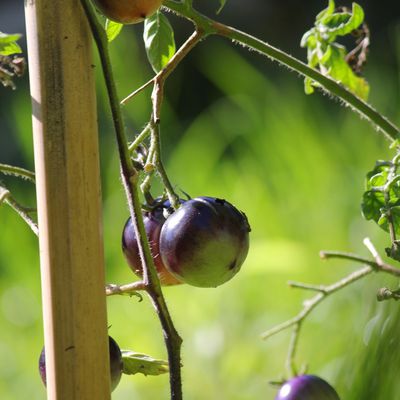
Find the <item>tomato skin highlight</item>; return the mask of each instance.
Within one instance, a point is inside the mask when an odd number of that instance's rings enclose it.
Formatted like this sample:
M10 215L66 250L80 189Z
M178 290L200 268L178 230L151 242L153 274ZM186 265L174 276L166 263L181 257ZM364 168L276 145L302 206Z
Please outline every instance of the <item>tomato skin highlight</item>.
M109 19L122 24L135 24L143 21L155 13L159 9L162 4L162 0L92 0L98 10Z
M176 211L168 217L161 230L160 237L160 254L167 269L177 278L188 284L199 287L216 287L230 280L240 269L247 255L249 247L249 234L250 228L246 216L225 200L209 197L199 197L187 201Z
M340 400L338 394L332 386L324 380L314 375L300 375L289 380L282 386L274 400Z

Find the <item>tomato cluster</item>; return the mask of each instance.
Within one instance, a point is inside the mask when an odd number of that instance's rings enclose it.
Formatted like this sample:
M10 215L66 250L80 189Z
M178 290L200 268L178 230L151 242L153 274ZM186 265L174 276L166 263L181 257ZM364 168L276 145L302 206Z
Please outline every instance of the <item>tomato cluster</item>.
M200 197L181 202L180 208L168 215L169 202L165 202L157 206L151 211L144 211L143 215L146 233L148 237L154 262L162 285L170 285L184 283L199 287L216 287L231 279L240 269L248 253L250 227L245 215L225 200L211 197ZM124 227L122 238L122 248L128 262L132 269L138 276L142 276L142 269L137 240L130 217Z

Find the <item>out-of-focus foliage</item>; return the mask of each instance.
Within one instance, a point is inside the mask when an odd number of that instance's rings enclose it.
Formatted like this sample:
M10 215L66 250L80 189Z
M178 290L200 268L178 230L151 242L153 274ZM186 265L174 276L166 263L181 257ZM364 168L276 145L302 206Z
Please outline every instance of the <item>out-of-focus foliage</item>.
M347 262L320 262L318 252L321 248L357 251L368 256L360 241L369 235L381 250L387 237L373 224L362 220L360 208L365 173L376 159L391 157L386 144L366 122L323 96L304 97L301 81L284 70L277 71L266 62L259 69L229 43L210 38L190 54L198 68L183 73L181 68L168 80L161 124L165 164L173 184L193 196L208 195L224 197L246 213L252 226L250 252L240 273L231 281L216 289L201 289L183 285L164 289L178 331L183 336L183 379L185 398L189 400L239 400L272 399L277 391L267 383L283 375L289 335L285 332L263 343L259 338L260 332L296 314L308 294L286 287L288 279L317 283L329 283L347 274L355 266ZM391 278L376 275L337 294L316 309L305 324L299 347L298 362L309 364L309 372L321 376L334 386L344 400L367 399L366 383L374 382L374 399L384 398L383 393L396 394L400 389L397 377L399 351L393 343L398 304L375 303L376 289L396 284ZM43 342L40 297L40 281L37 240L11 209L1 206L0 212L0 391L2 400L45 399L45 391L37 372L37 362ZM104 217L104 237L108 282L123 283L135 280L121 253L121 233L128 213L119 178L119 167L102 77L98 82ZM166 354L159 324L150 302L122 296L107 299L110 332L121 347L165 359ZM18 145L17 163L23 167L32 168L30 100L28 91L0 92L2 120L7 119L10 131L1 133ZM151 77L144 50L126 28L111 46L120 95L124 96ZM138 375L123 377L112 398L116 400L168 399L168 376L146 377ZM372 99L383 111L399 109L391 105L399 98L395 75L372 62L369 73L372 84ZM130 138L148 121L150 111L150 91L146 91L123 108ZM33 203L33 191L27 184L6 176L7 185L24 204ZM206 91L194 90L192 79L202 79ZM393 323L384 323L390 313ZM208 107L199 107L201 99Z

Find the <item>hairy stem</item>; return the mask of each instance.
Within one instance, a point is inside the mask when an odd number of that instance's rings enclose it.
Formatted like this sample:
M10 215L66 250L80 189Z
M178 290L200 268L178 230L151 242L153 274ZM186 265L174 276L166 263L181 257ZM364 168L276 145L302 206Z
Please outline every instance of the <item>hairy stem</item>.
M105 32L97 19L89 0L80 0L87 16L99 53L106 85L114 124L120 161L122 179L136 236L138 240L138 245L143 267L143 279L147 292L151 298L161 323L169 360L171 400L182 400L181 374L180 351L182 341L174 326L161 290L160 284L154 264L144 226L138 189L138 172L134 167L131 159L122 118L121 110L108 51L108 44Z
M317 70L310 67L301 61L281 50L272 46L265 42L259 39L241 31L213 20L205 16L183 3L172 0L165 0L164 5L171 10L184 17L192 21L197 27L202 29L207 34L217 34L244 46L250 50L254 50L285 66L303 76L307 77L320 84L325 91L337 97L359 114L370 121L379 131L383 133L388 140L392 142L400 138L400 131L398 127L378 112L370 105L359 98L330 77L324 75Z
M28 213L29 212L35 211L35 209L28 209L22 206L10 195L8 195L3 201L8 205L25 221L32 231L36 236L39 236L39 231L37 223L32 219Z
M142 281L138 281L131 283L122 285L112 284L107 284L106 287L106 296L119 295L133 295L137 294L138 291L141 291L146 290L146 286L144 282Z
M29 181L33 183L35 183L35 173L29 170L19 167L9 165L0 163L0 172L6 175L12 175Z
M262 334L262 338L266 339L290 327L301 323L318 304L331 294L357 281L374 272L384 272L392 275L398 277L400 276L400 269L394 267L384 262L369 239L365 238L363 242L374 258L374 260L367 259L363 257L350 253L334 251L321 251L320 256L324 259L336 258L345 259L358 262L366 265L366 266L348 275L342 279L330 285L313 285L290 281L289 284L291 287L314 291L318 292L315 296L307 300L303 304L303 309L294 317L268 330Z
M183 44L173 56L169 61L166 66L151 79L122 100L120 104L125 104L139 93L152 84L158 81L165 81L168 77L183 59L206 35L206 33L200 29L196 29L192 34ZM156 117L159 117L158 113Z
M333 293L357 281L373 272L375 270L371 266L367 266L354 272L337 282L329 286L325 286L323 290L310 299L306 300L303 305L303 309L294 317L264 332L261 336L264 340L292 326L294 326L300 323L310 314L313 309L327 297ZM294 287L303 287L298 284Z

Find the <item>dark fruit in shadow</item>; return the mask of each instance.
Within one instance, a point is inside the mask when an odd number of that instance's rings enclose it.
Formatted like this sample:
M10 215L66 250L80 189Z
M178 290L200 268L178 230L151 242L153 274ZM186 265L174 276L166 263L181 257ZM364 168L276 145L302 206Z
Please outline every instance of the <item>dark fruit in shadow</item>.
M149 242L151 251L160 282L163 286L176 285L182 283L182 282L171 274L166 268L159 253L159 239L161 228L165 221L165 218L163 214L164 209L169 206L169 202L164 202L164 204L156 207L151 211L143 211L143 217L145 229ZM132 270L137 276L142 277L142 265L139 252L138 244L131 218L129 218L124 226L122 238L122 246L123 252Z
M121 378L123 369L123 365L121 351L118 345L113 338L109 336L109 346L110 368L111 388L112 392L117 386ZM45 349L43 346L39 359L39 371L42 381L46 387L46 368L45 353Z

